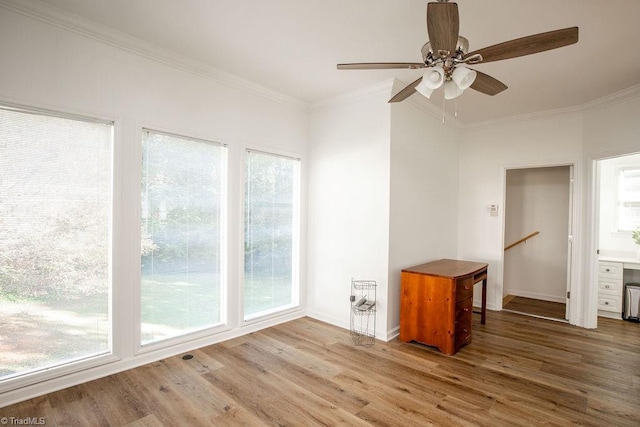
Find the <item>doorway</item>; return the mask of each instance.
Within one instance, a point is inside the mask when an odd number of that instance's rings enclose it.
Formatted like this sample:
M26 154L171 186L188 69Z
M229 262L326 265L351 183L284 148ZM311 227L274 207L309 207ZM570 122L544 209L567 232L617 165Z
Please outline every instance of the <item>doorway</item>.
M639 247L632 238L632 231L640 227L640 152L596 160L596 211L595 244L597 251L595 262L605 268L605 263L613 263L622 267L619 281L618 286L609 285L608 281L596 275L598 284L595 288L597 304L597 316L622 320L623 283L636 283L640 281L640 257L638 251Z
M505 247L503 267L503 310L561 321L570 319L567 301L570 278L572 220L572 187L573 165L563 165L561 166L538 167L506 170L505 187L505 210L504 239Z

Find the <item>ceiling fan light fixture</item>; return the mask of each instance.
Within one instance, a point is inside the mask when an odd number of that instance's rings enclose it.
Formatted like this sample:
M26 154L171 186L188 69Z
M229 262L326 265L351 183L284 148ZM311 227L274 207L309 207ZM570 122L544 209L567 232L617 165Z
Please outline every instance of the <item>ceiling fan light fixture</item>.
M425 81L424 76L422 80L415 88L415 90L422 95L429 99L434 90L434 89L429 88L425 83Z
M423 76L422 80L420 85L424 84L428 89L434 90L440 87L444 83L445 77L445 72L442 66L436 66L427 70Z
M460 88L454 81L450 80L444 83L444 98L447 100L454 99L458 97L463 93L463 89Z
M451 76L452 79L461 91L465 90L471 86L475 80L477 75L476 71L460 66L462 67L456 67Z

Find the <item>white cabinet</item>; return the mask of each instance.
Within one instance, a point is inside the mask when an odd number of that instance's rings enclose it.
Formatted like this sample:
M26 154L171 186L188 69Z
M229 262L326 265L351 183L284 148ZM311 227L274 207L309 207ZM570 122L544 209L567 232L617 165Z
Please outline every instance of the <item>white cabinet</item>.
M622 308L623 278L623 263L619 262L600 261L598 271L598 315L606 317L617 318L621 318Z

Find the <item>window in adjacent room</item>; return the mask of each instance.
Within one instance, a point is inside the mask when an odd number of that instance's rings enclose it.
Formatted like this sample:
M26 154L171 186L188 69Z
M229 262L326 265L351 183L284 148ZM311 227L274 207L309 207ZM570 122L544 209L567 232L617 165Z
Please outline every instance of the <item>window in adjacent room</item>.
M222 296L224 276L226 231L225 220L227 148L223 144L148 130L143 130L143 152L141 202L141 344L148 344L217 325L222 322Z
M0 106L0 381L111 353L110 320L112 177L113 123L50 112Z
M244 319L247 320L298 305L299 215L299 175L300 163L299 159L249 150L246 154L244 246L244 285L243 289L244 309Z
M618 231L631 231L640 226L640 167L623 167L618 170L618 193L617 202L618 224Z

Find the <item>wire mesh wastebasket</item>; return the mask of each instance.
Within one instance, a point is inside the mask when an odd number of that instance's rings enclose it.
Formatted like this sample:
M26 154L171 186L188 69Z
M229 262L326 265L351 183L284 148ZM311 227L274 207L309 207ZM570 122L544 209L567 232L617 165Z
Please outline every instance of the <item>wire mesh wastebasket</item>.
M375 281L367 280L351 280L351 295L350 299L351 305L351 327L350 329L352 342L356 345L369 346L375 344L376 304L376 291L377 285Z

